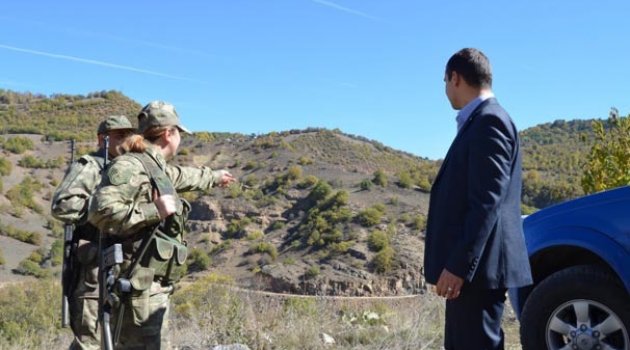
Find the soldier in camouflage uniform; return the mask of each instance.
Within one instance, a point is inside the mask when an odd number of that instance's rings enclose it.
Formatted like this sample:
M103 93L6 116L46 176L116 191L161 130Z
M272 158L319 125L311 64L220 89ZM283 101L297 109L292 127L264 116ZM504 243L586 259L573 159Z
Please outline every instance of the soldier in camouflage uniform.
M108 153L110 159L117 155L116 147L135 129L125 116L110 116L99 125L97 132L99 149L91 154L82 156L79 160L72 164L63 181L54 193L51 210L54 217L66 223L75 225L74 236L78 243L74 253L73 280L69 302L71 327L74 334L74 340L69 349L100 349L100 341L97 323L98 297L98 266L97 255L98 233L97 229L87 222L88 201L101 181L105 155L104 142L105 135L110 137Z
M180 132L189 132L182 126L173 105L155 100L144 107L138 117L140 135L131 136L121 147L122 155L115 159L109 168L103 185L92 198L89 211L89 221L101 230L111 241L122 244L125 261L121 266L120 276L131 280L132 292L124 297L120 337L117 349L168 349L167 333L169 312L169 298L173 291L173 286L183 271L187 250L184 234L184 225L190 207L188 203L178 197L177 192L206 190L215 185L225 187L236 180L225 170L214 171L207 167L193 168L167 165L166 161L176 155L181 139ZM115 324L121 309L115 310L112 319ZM112 330L119 325L113 324Z

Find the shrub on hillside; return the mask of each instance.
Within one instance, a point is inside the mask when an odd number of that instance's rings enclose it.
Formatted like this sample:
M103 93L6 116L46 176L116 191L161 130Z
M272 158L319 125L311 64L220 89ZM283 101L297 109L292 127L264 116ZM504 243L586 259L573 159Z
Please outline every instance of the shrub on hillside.
M202 142L204 142L206 143L214 141L216 138L214 135L208 132L194 132L193 135L194 138Z
M51 231L53 237L57 238L61 238L64 232L64 224L60 221L52 217L48 217L47 219L47 223L45 227Z
M356 219L358 223L365 227L370 227L376 225L380 223L383 216L383 212L377 208L373 207L366 209L362 211L357 215Z
M342 254L343 254L347 253L350 248L354 246L356 242L352 240L348 240L350 241L344 241L330 244L330 247L331 253Z
M206 252L201 249L197 248L192 248L188 257L188 272L203 271L209 267L212 262L212 260Z
M37 250L32 252L27 259L39 265L41 265L44 260L44 253L41 248Z
M258 162L253 160L251 160L246 163L246 165L241 169L245 171L261 168Z
M51 279L36 281L30 281L14 285L8 285L0 290L0 343L11 349L13 345L21 344L27 338L37 348L48 339L46 335L59 334L58 322L61 297L61 289L57 283ZM45 349L50 344L44 344Z
M16 228L10 225L2 225L0 222L0 234L23 242L32 244L36 245L40 245L42 241L42 237L40 233L27 231Z
M411 226L414 230L424 231L426 228L426 218L424 215L418 214L413 219Z
M53 242L53 243L50 250L50 257L52 266L58 266L62 264L63 262L63 241L64 240L58 239Z
M319 180L316 176L310 175L308 176L307 176L298 183L297 186L300 189L307 189L315 185Z
M34 143L28 138L20 136L16 136L8 139L3 143L3 148L6 150L15 154L21 154L28 150L34 150Z
M233 183L231 184L230 184L227 190L228 190L228 197L234 199L240 197L243 193L242 187L241 184L237 183Z
M259 179L253 174L249 174L251 175L246 176L243 181L243 184L249 187L253 187L257 185L259 183Z
M308 278L314 278L320 274L320 267L316 265L313 265L306 271L305 276Z
M301 156L298 160L298 164L304 166L313 164L313 160L306 156Z
M398 183L397 183L399 187L404 188L409 188L412 186L413 182L411 176L408 171L404 171L399 173L398 177L399 177Z
M373 183L370 179L365 179L361 181L359 185L360 189L364 191L368 191L372 189Z
M50 169L59 168L63 165L65 161L64 161L63 157L59 157L53 160L48 160L44 161L31 155L27 155L18 161L18 165L25 168L44 169Z
M259 230L255 231L254 231L247 234L247 240L252 241L258 240L263 238L264 237L264 233L261 231L257 231Z
M278 256L277 248L272 244L267 242L260 242L258 243L252 244L252 245L249 250L250 253L254 254L258 253L259 254L265 254L269 255L272 259L272 260L276 260Z
M348 198L348 193L342 190L337 192L331 196L328 194L322 197L327 190L322 190L316 191L323 182L320 182L311 193L311 197L318 198L315 205L308 211L305 220L299 225L299 231L304 242L310 246L325 247L331 244L351 240L350 236L345 238L343 226L352 219L352 214L349 208L347 208Z
M395 254L394 250L391 246L387 246L375 255L373 262L375 270L379 273L384 273L389 271L392 269L393 265L394 254Z
M292 181L297 180L301 178L303 172L301 167L297 165L294 165L290 167L289 168L286 175L287 179Z
M269 227L269 230L272 231L278 230L284 228L285 226L286 225L284 221L276 220L278 221L274 221Z
M374 172L372 182L377 185L382 187L386 187L388 183L387 176L381 169L378 170Z
M7 176L11 174L12 170L12 166L11 162L7 159L3 157L0 157L0 176Z
M369 235L368 240L368 247L373 251L378 252L389 246L389 236L384 232L380 230L375 230Z
M34 193L38 191L42 188L42 184L32 178L28 176L23 179L21 183L15 186L7 191L6 196L11 202L14 207L26 207L32 209L38 213L43 213L43 209L35 202L34 197Z
M311 191L309 195L309 199L315 202L321 201L322 200L326 198L332 192L332 188L326 181L320 180Z
M27 258L27 259L21 261L16 269L14 269L14 272L22 275L33 276L37 278L43 278L48 277L51 275L50 271L45 269L41 268L39 264Z
M5 258L4 257L2 249L0 249L0 266L4 265L6 262Z
M251 223L251 219L247 217L243 217L242 219L232 219L230 223L227 228L226 235L229 238L238 238L242 237L245 233L245 228Z
M349 194L346 190L341 190L337 192L323 203L320 207L320 209L325 210L327 210L334 207L342 207L347 205L349 200Z
M428 178L426 177L421 177L417 182L417 186L424 192L430 192L431 190L431 186L432 186Z

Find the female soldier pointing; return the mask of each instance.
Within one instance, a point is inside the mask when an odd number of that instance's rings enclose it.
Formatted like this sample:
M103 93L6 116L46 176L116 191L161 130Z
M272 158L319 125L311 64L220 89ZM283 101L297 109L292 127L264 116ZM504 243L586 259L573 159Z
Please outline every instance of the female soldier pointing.
M98 228L111 243L122 243L125 262L121 265L120 275L128 278L132 286L130 296L123 299L124 307L121 324L117 325L121 330L117 349L161 349L169 347L164 340L169 311L169 299L187 256L187 247L183 239L185 222L190 207L188 203L178 197L177 192L206 190L215 185L225 187L236 180L225 170L213 171L207 167L194 168L168 165L166 161L176 155L181 139L180 132L189 132L181 123L173 105L159 101L154 101L145 106L138 115L139 135L130 136L120 147L121 156L117 157L109 167L102 186L91 199L89 214L89 221ZM115 311L113 321L118 318Z

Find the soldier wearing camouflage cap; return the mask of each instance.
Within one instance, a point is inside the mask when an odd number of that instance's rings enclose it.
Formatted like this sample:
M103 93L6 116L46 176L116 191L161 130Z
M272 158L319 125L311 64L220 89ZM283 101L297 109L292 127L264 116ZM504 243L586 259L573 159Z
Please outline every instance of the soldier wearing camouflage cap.
M146 105L140 112L138 116L138 125L139 123L138 131L142 134L151 128L155 127L172 126L177 127L179 131L190 134L191 132L181 124L179 117L173 105L162 101L153 101Z
M118 154L117 147L135 129L125 116L110 116L100 123L97 129L98 143L99 150L81 157L72 164L65 177L53 195L51 210L54 217L66 223L75 225L73 236L76 248L72 253L74 263L71 269L74 276L69 303L70 319L70 324L74 334L74 340L69 349L100 349L99 331L97 325L98 297L98 271L97 250L98 232L96 228L87 222L88 201L101 181L105 154L105 137L109 135L109 159L113 158Z
M114 326L122 332L116 349L161 349L168 348L168 333L169 300L174 286L180 276L186 260L187 248L184 242L184 229L190 205L178 196L178 192L206 190L214 186L225 187L236 180L225 170L214 171L208 167L188 167L168 165L166 160L175 156L181 140L180 132L189 132L182 124L173 105L160 101L155 101L146 105L138 115L139 134L129 138L119 147L124 154L113 160L103 184L94 195L89 207L89 222L99 228L102 233L121 243L126 260L122 265L121 276L128 276L136 282L131 293L133 298L123 295L125 311L114 310L112 319L117 320L119 314L124 315L121 324ZM139 250L140 242L146 242L147 249Z

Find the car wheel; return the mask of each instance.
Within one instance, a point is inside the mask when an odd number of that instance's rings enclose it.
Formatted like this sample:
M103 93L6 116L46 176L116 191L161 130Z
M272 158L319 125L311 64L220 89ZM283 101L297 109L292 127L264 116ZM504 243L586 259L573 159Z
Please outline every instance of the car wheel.
M521 340L524 350L630 350L629 328L630 324L630 298L626 291L612 275L602 268L592 265L580 265L561 270L549 276L535 287L525 303L521 319Z

